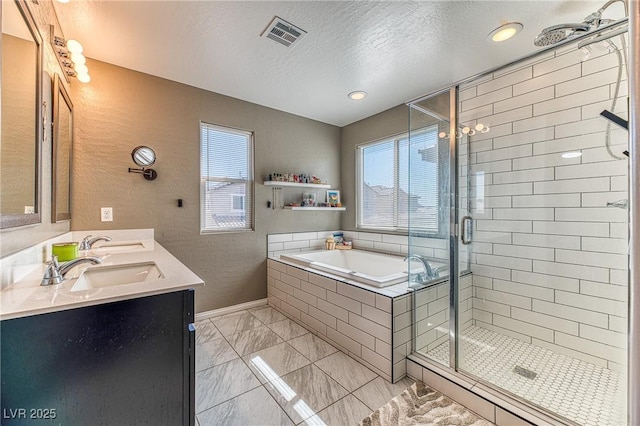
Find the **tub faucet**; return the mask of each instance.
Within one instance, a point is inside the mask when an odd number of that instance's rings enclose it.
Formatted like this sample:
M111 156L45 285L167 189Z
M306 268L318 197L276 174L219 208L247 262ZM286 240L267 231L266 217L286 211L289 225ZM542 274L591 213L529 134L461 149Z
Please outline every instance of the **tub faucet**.
M427 282L430 279L434 278L434 273L428 260L424 256L416 254L410 254L403 260L408 261L412 259L418 260L423 265L424 269L424 273L416 274L416 282L420 284Z
M94 244L99 241L105 241L107 242L112 240L110 237L106 236L101 236L93 238L92 237L91 239L92 235L89 235L84 238L80 244L79 249L80 250L88 250L92 248L93 244Z
M84 257L79 257L62 264L58 264L57 256L52 256L52 260L48 262L40 286L46 286L54 284L60 284L64 280L64 276L74 267L81 263L90 262L93 264L98 264L102 263L102 259L97 257L88 256Z

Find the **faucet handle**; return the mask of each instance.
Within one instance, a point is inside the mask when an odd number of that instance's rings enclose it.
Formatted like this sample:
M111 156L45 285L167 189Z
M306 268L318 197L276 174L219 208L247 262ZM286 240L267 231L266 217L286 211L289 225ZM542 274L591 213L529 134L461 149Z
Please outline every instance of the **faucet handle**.
M41 281L41 285L45 286L53 284L60 284L64 280L63 276L59 273L59 265L57 256L52 256L51 261L47 262L47 266L44 273L43 277Z
M80 244L79 249L80 250L88 250L91 248L89 244L89 240L92 236L93 235L88 235L84 237Z

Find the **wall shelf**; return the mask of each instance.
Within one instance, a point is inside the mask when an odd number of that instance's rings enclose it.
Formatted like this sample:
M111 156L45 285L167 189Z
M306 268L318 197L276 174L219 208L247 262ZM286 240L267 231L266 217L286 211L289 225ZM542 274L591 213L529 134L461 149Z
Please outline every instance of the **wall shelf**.
M265 181L262 183L266 186L285 187L300 187L324 189L330 189L332 185L326 184L300 183L296 182L292 182L270 181Z
M283 208L296 211L329 211L327 210L336 211L345 211L347 207L312 207L292 206L286 206Z

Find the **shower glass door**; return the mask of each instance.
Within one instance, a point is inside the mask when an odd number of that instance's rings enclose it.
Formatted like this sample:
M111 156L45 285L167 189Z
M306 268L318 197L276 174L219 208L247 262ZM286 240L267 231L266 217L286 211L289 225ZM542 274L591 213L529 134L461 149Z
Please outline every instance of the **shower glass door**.
M451 360L449 346L451 320L451 289L449 277L450 249L449 230L451 190L450 179L450 123L449 119L451 99L450 92L446 91L411 104L409 110L410 124L408 159L408 172L409 253L411 276L411 285L414 289L412 300L414 320L413 351L421 354L436 362L449 366ZM429 270L424 266L423 261L428 265Z
M626 425L626 379L628 288L628 184L627 131L600 115L605 110L627 120L627 74L621 37L615 37L579 48L578 42L545 53L459 86L458 126L468 138L467 146L460 138L458 164L462 167L468 159L468 166L458 168L458 224L464 216L471 216L473 232L458 240L460 259L469 254L470 275L460 268L458 290L457 370L479 381L562 418L584 425ZM470 211L464 210L470 200Z

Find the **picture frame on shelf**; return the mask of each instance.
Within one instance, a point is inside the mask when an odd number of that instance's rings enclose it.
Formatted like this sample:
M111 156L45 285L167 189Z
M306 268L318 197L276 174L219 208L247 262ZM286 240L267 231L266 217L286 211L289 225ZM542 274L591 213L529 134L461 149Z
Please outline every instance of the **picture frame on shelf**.
M304 192L302 197L302 201L301 205L304 207L312 207L316 206L316 194L313 192Z
M338 206L341 204L340 199L340 192L339 190L335 190L331 189L333 190L327 190L327 204L330 206L335 207L333 206Z

